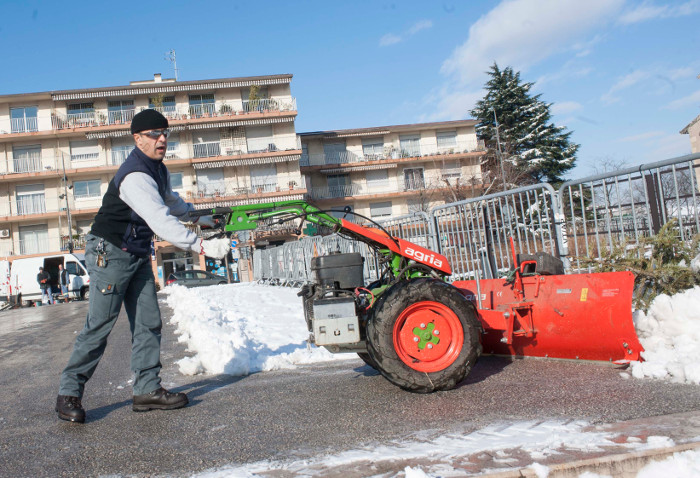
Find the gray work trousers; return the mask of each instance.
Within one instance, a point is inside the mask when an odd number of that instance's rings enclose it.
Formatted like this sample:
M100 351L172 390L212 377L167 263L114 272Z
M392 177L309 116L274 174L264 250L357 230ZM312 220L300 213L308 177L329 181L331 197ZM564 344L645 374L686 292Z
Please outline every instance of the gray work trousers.
M85 259L90 278L89 293L89 309L85 325L76 340L72 354L61 377L59 394L82 398L85 384L93 374L106 347L107 338L115 323L123 302L129 319L132 338L131 367L134 372L133 395L147 394L160 387L160 362L161 318L156 296L155 281L151 266L150 258L139 258L109 243L104 240L106 267L97 266L97 248L102 239L90 234L86 237Z

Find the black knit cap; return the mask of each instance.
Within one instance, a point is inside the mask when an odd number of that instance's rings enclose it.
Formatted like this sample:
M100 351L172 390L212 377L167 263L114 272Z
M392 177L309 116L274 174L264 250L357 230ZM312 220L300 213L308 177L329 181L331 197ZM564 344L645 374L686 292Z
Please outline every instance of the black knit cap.
M134 116L131 123L131 133L134 134L142 131L154 129L161 129L168 128L168 120L159 112L153 109L145 109Z

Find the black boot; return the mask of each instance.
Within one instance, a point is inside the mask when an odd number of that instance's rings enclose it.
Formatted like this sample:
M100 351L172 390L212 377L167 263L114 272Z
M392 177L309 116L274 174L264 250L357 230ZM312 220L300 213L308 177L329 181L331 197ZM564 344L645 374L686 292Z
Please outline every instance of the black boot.
M181 408L188 404L188 399L186 393L172 393L162 387L152 392L147 394L133 396L133 403L132 410L138 412L143 412L155 409L169 410L174 409Z
M60 419L74 422L83 423L85 420L85 411L82 406L80 398L72 396L58 395L55 410L57 412Z

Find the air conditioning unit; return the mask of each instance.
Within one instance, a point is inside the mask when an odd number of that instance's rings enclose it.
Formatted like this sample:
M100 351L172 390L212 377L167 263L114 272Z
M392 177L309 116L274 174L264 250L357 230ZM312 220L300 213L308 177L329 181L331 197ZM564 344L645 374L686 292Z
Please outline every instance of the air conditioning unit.
M0 229L0 238L9 238L10 236L10 230L8 229Z

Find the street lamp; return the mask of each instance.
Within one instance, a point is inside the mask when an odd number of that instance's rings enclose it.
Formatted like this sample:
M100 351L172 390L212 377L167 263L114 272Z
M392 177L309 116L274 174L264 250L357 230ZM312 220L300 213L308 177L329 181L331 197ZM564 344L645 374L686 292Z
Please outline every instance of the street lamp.
M61 199L65 199L66 205L67 216L68 224L68 245L69 253L73 253L73 245L72 224L71 215L68 198L68 190L73 188L73 186L68 184L68 179L66 174L64 156L61 154L63 174L63 179L64 193L58 196Z
M495 126L497 146L497 150L500 166L502 176L503 186L503 191L505 192L507 188L503 162L501 147L500 142L499 130L499 126L495 108L492 107L491 109L494 115Z

